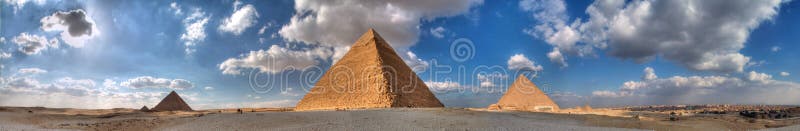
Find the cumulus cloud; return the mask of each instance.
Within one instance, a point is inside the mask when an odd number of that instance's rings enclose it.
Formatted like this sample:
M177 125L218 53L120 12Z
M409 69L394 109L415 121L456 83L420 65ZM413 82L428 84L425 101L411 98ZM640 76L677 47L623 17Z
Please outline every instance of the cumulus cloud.
M364 32L370 28L373 28L380 32L385 39L396 47L404 47L413 44L418 40L419 27L421 19L431 19L439 17L446 17L459 15L468 12L471 7L483 3L479 0L444 0L434 1L422 0L400 1L389 1L385 0L367 1L348 0L340 1L325 1L301 0L295 2L295 9L297 13L291 18L290 23L283 26L279 32L281 36L291 41L298 41L308 43L314 43L335 46L348 46Z
M440 26L435 28L430 29L430 31L431 35L432 35L437 38L444 38L445 35L444 34L446 30L446 29Z
M185 51L186 55L195 52L194 46L201 42L205 41L207 35L205 31L206 29L206 25L209 21L209 17L199 8L195 8L189 16L183 20L183 22L185 29L184 33L181 35L180 40L184 41Z
M742 77L720 76L675 76L666 78L644 77L642 81L629 81L624 83L618 91L612 91L602 90L593 92L593 98L598 104L611 105L638 105L661 104L791 104L800 102L800 96L792 95L800 93L800 83L785 81L774 80L771 75L752 71L748 73L744 73ZM653 68L646 68L644 74L650 74L647 72Z
M29 75L22 75L17 73L6 77L0 77L0 106L21 106L30 107L39 106L55 108L84 108L98 109L123 108L138 108L144 105L152 106L165 96L167 92L117 92L112 89L117 86L113 80L105 79L102 85L98 85L94 80L88 79L78 79L70 77L62 77L54 79L51 81L41 81Z
M656 74L655 75L655 71L654 69L650 67L646 67L644 70L644 75L642 76L642 80L653 80L658 78Z
M0 82L0 92L0 106L40 106L56 108L91 108L98 109L102 108L106 109L123 107L126 108L137 108L141 106L157 103L166 93L139 92L112 92L99 87L93 80L87 79L76 79L69 77L63 77L51 82L40 82L39 80L27 77L10 77L6 83Z
M693 70L724 72L741 72L750 58L739 53L748 38L751 31L759 26L762 22L770 20L775 16L782 0L774 0L753 1L745 0L671 1L635 0L631 1L617 0L610 0L596 1L587 8L586 12L589 16L589 20L584 22L578 19L569 24L565 24L568 19L564 10L563 1L559 0L555 1L526 0L519 3L523 10L534 12L534 17L541 22L532 29L527 29L526 32L533 32L552 45L571 54L584 54L581 52L591 52L592 48L609 49L608 54L617 58L634 60L638 62L648 61L657 56L661 56L668 60Z
M538 71L542 71L543 69L544 68L540 65L535 65L535 63L522 54L516 54L512 56L511 56L507 62L508 66L509 69L514 70L521 70Z
M232 33L236 35L240 35L242 33L248 28L252 26L256 23L256 19L257 17L258 19L259 15L256 10L256 9L253 5L247 4L240 8L239 7L235 7L234 12L232 15L227 18L224 19L218 29L223 32L227 32ZM239 5L234 5L237 6Z
M49 40L43 36L29 34L24 32L17 35L19 36L14 37L13 41L19 46L18 50L23 53L27 55L39 54L42 50L45 50L49 48L59 48L59 44L57 40L53 39Z
M435 81L426 81L425 83L432 91L433 92L437 93L442 92L452 91L461 89L465 88L462 85L456 82L448 81L439 82Z
M268 50L264 50L252 51L246 54L242 54L239 58L230 58L221 63L219 67L223 74L235 75L239 75L242 73L242 69L258 69L260 72L276 74L286 70L298 69L303 70L318 64L318 59L324 59L330 57L331 53L330 49L320 48L316 48L308 50L293 50L276 45L272 45Z
M551 62L557 65L562 68L567 67L568 67L568 63L566 61L564 56L563 56L558 48L556 48L547 54L547 56Z
M56 12L50 16L47 16L41 19L40 21L42 25L41 28L45 31L60 31L61 40L72 47L78 48L82 48L88 40L96 36L100 33L97 28L94 21L89 17L85 11L81 9L74 10L65 12L60 11Z
M190 81L182 79L175 79L157 78L149 76L142 76L134 78L128 80L121 83L120 82L120 86L127 87L135 89L148 88L168 88L176 90L181 90L186 89L193 88L193 84Z
M788 76L791 74L787 72L780 72L780 74L778 75L782 76L786 77L784 76Z
M430 20L441 17L448 17L460 15L469 12L470 8L483 3L483 0L445 0L429 1L425 0L393 1L382 0L368 1L349 0L339 1L325 1L301 0L295 2L295 10L296 14L290 19L289 23L282 26L278 33L284 39L291 42L299 42L324 47L333 48L333 53L330 60L334 62L339 59L349 50L349 46L362 34L369 29L373 28L378 31L385 40L394 47L397 52L406 52L408 48L417 42L420 31L419 27L422 20ZM406 53L400 53L399 55L407 62L418 61L413 59Z
M495 81L502 80L504 80L508 78L508 76L503 74L496 73L486 74L482 74L482 73L477 75L477 79L479 80L479 87L498 87L498 84L495 83Z
M208 86L204 87L204 90L212 90L216 89L213 87Z

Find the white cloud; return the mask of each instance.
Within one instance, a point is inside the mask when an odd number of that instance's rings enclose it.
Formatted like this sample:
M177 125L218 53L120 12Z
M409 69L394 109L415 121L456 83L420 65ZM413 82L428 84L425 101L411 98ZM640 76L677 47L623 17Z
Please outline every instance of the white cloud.
M421 0L399 1L382 0L366 1L349 0L339 1L326 1L300 0L295 2L295 13L288 23L281 27L277 34L286 40L292 42L301 42L308 44L332 48L334 53L330 58L334 63L346 53L353 42L361 35L369 29L373 28L378 31L383 38L398 52L406 52L410 46L414 45L418 40L420 31L419 27L422 20L430 20L435 18L456 16L469 12L470 8L483 3L483 0L439 0L435 1ZM407 54L401 53L399 55L408 62L417 61L408 59Z
M37 68L22 68L17 71L18 74L26 75L30 75L43 74L48 72L48 71L43 69Z
M566 61L564 56L563 56L558 48L554 48L552 51L547 54L547 56L551 62L557 65L562 68L568 67L568 63Z
M772 78L772 76L764 73L760 73L753 71L752 71L748 73L747 78L748 80L753 81L759 81L766 82L771 80Z
M208 86L204 87L204 90L212 90L216 89L213 87Z
M16 36L13 40L19 47L19 51L27 55L39 54L42 50L45 50L49 48L59 48L59 44L57 40L53 39L48 41L44 36L34 35L23 32Z
M115 91L119 89L119 87L116 81L109 79L104 79L103 84L104 88L107 90L111 90Z
M656 74L655 73L654 69L650 67L646 67L644 70L644 75L642 76L642 80L653 80L658 78Z
M414 44L418 39L419 27L421 19L431 19L439 17L446 17L459 15L467 12L472 7L483 3L479 0L439 0L435 1L423 0L395 1L380 0L370 1L344 0L346 1L325 1L301 0L295 2L295 9L297 13L292 17L289 23L282 27L278 34L290 41L298 41L308 43L336 46L348 46L364 32L371 28L373 28L380 32L385 39L395 47L406 47Z
M630 59L640 62L648 61L658 56L693 70L724 72L741 72L751 58L740 53L751 31L758 27L762 22L770 20L775 16L782 0L774 0L753 1L745 0L715 1L663 1L641 0L626 1L622 0L610 0L596 1L587 8L586 12L589 16L588 21L583 22L579 18L570 24L566 24L568 19L562 1L525 0L519 3L522 9L533 12L534 17L541 22L532 29L526 29L525 32L531 32L567 54L577 54L581 56L591 53L593 48L609 49L608 54L617 58ZM680 10L686 12L674 12Z
M446 30L446 29L440 26L435 28L430 29L430 31L431 35L432 35L437 38L444 38L444 34Z
M206 13L197 7L188 17L183 20L183 23L186 31L182 34L180 39L184 41L185 49L185 53L188 54L195 52L194 46L201 42L205 41L207 35L205 31L206 29L206 25L209 21L209 17L204 14Z
M4 3L10 5L13 7L14 11L13 10L14 14L15 14L24 7L27 3L31 3L35 4L39 6L46 4L46 0L4 0L3 4Z
M448 81L440 82L432 81L428 81L424 83L433 91L431 92L443 92L452 91L465 88L462 85L456 82Z
M255 99L260 99L263 97L249 94L245 96L248 98Z
M535 65L535 63L522 54L516 54L512 56L511 56L509 60L507 61L508 67L509 69L514 70L521 70L538 71L542 71L543 69L541 65Z
M49 82L42 82L29 76L15 74L10 77L0 77L0 106L21 106L28 107L41 106L53 108L90 108L94 109L127 108L138 108L144 105L152 106L167 94L163 92L152 93L154 92L115 92L108 86L116 86L108 79L103 83L102 87L97 85L95 81L88 79L76 79L69 77L62 77Z
M284 96L298 96L301 94L295 93L293 92L293 88L285 88L285 90L281 90L280 94Z
M800 93L800 84L794 82L773 80L771 75L752 71L745 74L741 77L717 76L676 76L665 78L661 78L647 79L647 77L643 77L643 81L629 81L624 83L617 92L611 91L597 91L593 92L593 98L595 103L606 105L638 105L661 104L769 104L791 104L800 102L800 96L792 95ZM645 68L645 75L649 71Z
M791 74L787 72L780 72L780 76L785 76L783 77L788 76Z
M0 52L0 59L7 59L12 57L12 54L5 52Z
M181 90L186 89L193 88L193 84L187 80L181 79L175 79L157 78L149 76L141 76L139 77L133 78L123 82L119 84L122 86L127 87L135 89L148 88L168 88L176 90Z
M242 54L239 58L230 58L221 63L219 67L223 74L238 75L242 74L242 69L248 68L249 69L257 69L261 72L274 74L279 73L285 70L290 70L294 69L305 70L306 68L314 66L318 64L318 60L330 57L331 53L330 49L322 48L318 48L307 50L293 50L276 45L272 45L268 50L264 50L252 51L246 54Z
M60 36L63 41L68 45L75 48L82 48L86 43L90 39L95 37L99 35L100 33L95 23L92 19L83 9L71 10L73 11L63 12L59 11L54 13L50 16L43 17L40 21L42 25L41 29L45 31L52 31L61 32Z
M774 46L769 49L773 52L779 52L777 51L781 50L781 48L777 46Z
M262 35L266 32L267 26L265 26L267 25L263 26L259 29L258 34L261 35Z
M417 72L426 70L429 66L429 63L417 57L416 54L410 51L408 51L404 54L406 55L400 55L403 59L406 64L414 71Z
M172 2L170 5L170 9L173 10L175 15L182 15L183 13L182 9L181 8L176 2Z
M496 73L486 74L482 74L482 73L477 75L477 79L479 80L479 87L498 87L498 84L495 83L495 81L500 80L504 80L508 78L508 76L503 74Z
M240 8L236 9L234 13L229 17L224 19L218 29L223 32L227 32L232 33L235 35L239 35L245 31L248 28L252 26L256 23L256 18L260 17L253 5L247 4Z

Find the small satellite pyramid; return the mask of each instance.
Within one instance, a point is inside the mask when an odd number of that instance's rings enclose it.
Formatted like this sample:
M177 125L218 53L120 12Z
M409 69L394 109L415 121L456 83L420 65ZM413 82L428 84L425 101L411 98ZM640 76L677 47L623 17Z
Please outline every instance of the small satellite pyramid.
M172 91L158 104L153 108L150 110L155 111L192 111L192 108L174 91Z
M500 99L497 104L490 105L489 109L491 110L495 109L506 110L537 111L545 112L550 111L559 111L559 106L554 102L532 82L528 78L523 75L519 75L512 85L508 89L507 91Z
M443 107L443 105L428 88L425 84L397 54L391 46L374 30L371 29L365 33L353 44L348 52L339 60L324 74L310 91L298 103L295 109L299 111L306 110L327 110L350 109L377 108L404 107Z
M150 110L147 106L143 106L144 107L140 108L140 111L143 112L149 112Z

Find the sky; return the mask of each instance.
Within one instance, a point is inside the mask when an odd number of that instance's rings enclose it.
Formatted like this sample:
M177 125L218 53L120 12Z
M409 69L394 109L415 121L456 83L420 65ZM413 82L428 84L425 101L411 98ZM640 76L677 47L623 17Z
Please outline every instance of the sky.
M635 105L688 104L767 104L800 105L799 53L800 27L790 23L800 23L799 3L790 0L634 0L571 1L555 0L440 0L436 1L420 0L397 1L387 0L333 0L329 1L283 0L262 1L252 0L111 0L95 1L73 0L1 0L0 5L0 106L35 106L73 108L137 108L144 105L152 107L174 89L195 109L254 107L290 107L295 105L331 65L344 56L356 39L371 28L376 30L425 83L446 107L484 107L496 102L518 75L526 75L563 108L586 104L599 107Z

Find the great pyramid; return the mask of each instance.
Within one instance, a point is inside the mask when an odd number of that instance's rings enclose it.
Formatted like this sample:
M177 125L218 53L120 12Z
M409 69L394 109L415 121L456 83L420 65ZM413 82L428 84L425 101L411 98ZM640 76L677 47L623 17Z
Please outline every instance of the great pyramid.
M174 91L172 91L158 104L153 108L152 107L151 111L192 111L192 108Z
M396 53L392 47L374 30L371 29L365 33L351 46L350 50L325 73L310 91L300 100L295 109L299 111L306 110L325 110L402 107L443 107L443 105L428 88L425 84L404 62Z
M500 99L497 104L493 104L489 106L490 110L510 110L533 111L559 111L559 106L554 102L532 82L528 78L523 75L519 75L512 85L511 85L507 91Z

